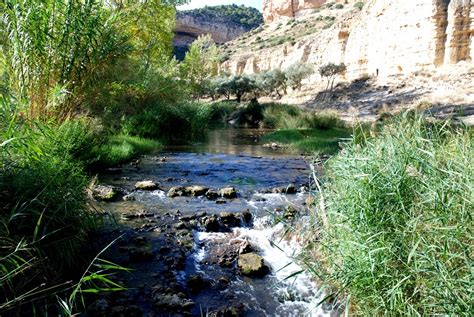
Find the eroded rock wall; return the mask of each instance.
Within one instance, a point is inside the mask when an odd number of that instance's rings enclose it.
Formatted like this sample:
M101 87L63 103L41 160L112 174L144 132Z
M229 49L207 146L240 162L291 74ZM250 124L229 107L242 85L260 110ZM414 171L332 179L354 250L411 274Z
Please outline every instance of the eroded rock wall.
M319 8L325 4L329 2L338 2L345 3L345 0L332 1L324 0L263 0L263 11L265 22L269 23L278 20L282 18L288 18L297 17L305 13L305 11Z
M461 61L472 62L474 55L474 0L368 0L363 10L341 18L329 28L299 41L263 50L257 53L249 52L235 56L222 65L223 69L235 73L253 73L276 68L285 68L297 62L309 62L317 67L330 62L338 63L342 62L347 65L346 79L351 80L367 75L374 76L383 82L391 76L404 75L420 71L429 71L439 67L448 67ZM266 11L271 4L273 14L286 14L289 3L299 8L302 1L289 1L265 0ZM267 22L275 19L266 13ZM318 5L322 1L312 1L313 5Z

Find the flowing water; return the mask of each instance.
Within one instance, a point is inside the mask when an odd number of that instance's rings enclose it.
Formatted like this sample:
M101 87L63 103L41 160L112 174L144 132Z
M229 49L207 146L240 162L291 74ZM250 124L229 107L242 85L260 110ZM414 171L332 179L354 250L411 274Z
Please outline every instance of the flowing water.
M304 203L308 194L305 187L309 180L308 162L301 156L262 147L259 141L262 130L240 129L212 130L206 143L191 146L167 148L162 152L142 158L138 166L123 166L121 174L100 176L101 183L112 185L129 194L135 200L98 203L100 208L113 214L118 222L118 228L104 235L107 239L122 234L122 238L110 249L108 256L113 260L134 270L121 276L121 282L130 289L126 293L109 297L107 304L124 310L124 315L169 316L206 316L322 316L337 315L337 311L318 305L324 296L317 285L295 260L301 248L295 235L285 234L294 217L304 220L308 213ZM172 186L201 185L215 190L232 185L237 191L239 197L232 199L209 199L205 197L182 197L170 198L165 194ZM259 277L251 277L240 274L236 264L242 244L263 258L270 273ZM216 230L207 230L205 222L214 216L221 221L227 217L234 223ZM134 190L134 183L144 180L151 180L159 184L159 189L151 191ZM297 191L291 194L279 193L275 188L284 188L293 183Z

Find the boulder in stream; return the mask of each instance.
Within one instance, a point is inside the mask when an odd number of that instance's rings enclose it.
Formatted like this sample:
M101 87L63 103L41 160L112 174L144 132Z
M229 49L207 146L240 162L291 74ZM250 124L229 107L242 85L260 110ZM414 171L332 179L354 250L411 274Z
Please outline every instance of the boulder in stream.
M192 294L196 294L202 291L211 286L211 282L208 280L199 275L191 275L187 280L186 284L188 289Z
M207 199L213 200L217 199L219 197L219 193L217 191L213 190L208 190L205 195Z
M242 274L248 276L263 277L269 272L269 268L265 265L263 257L255 253L247 253L239 255L237 266Z
M112 201L116 199L118 195L118 192L114 187L110 186L102 185L98 185L93 189L92 194L93 198L97 200L106 201Z
M219 194L221 197L230 199L237 198L237 192L235 188L233 187L226 187L219 190Z
M204 196L208 191L210 189L202 186L193 185L195 186L190 186L185 188L185 193L189 195L197 197L200 196Z
M150 180L144 180L146 181L141 181L136 183L135 186L136 189L143 190L154 190L158 189L158 184Z
M241 220L240 215L234 213L226 212L221 212L219 216L221 224L226 228L238 227L241 223Z
M185 196L186 195L186 191L185 187L179 186L173 186L175 187L171 187L167 194L168 197L172 198Z

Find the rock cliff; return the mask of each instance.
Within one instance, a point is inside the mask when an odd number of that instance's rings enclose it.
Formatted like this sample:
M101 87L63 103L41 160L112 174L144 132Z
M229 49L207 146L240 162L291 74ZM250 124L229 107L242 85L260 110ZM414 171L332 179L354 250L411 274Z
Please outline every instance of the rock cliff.
M264 0L266 25L231 42L225 47L231 58L222 64L222 69L234 74L246 73L250 74L277 68L284 69L295 63L308 63L317 68L329 62L344 63L347 67L347 72L341 80L349 82L362 77L371 77L377 85L383 86L395 82L404 84L416 81L404 80L422 74L426 83L418 85L428 85L437 78L440 82L429 89L433 92L442 89L460 95L456 86L460 81L455 79L463 78L462 82L468 85L462 90L464 99L474 105L473 59L474 55L474 0L369 0L361 7L359 2L323 3L326 1L304 1ZM317 93L319 84L322 80L316 72L312 77L304 82L307 95ZM298 16L298 10L305 7L313 7L311 13ZM450 84L444 81L446 77L450 77Z
M366 74L385 79L391 76L410 73L465 61L472 62L474 55L474 0L373 0L366 3L362 11L352 7L339 10L321 10L302 19L305 28L294 30L299 21L282 26L282 22L277 26L273 23L258 37L268 40L270 36L282 35L282 44L249 51L237 50L231 59L224 64L224 68L234 73L253 73L262 70L285 67L297 62L307 62L319 65L330 62L344 63L348 66L347 79L354 79ZM265 0L266 10L271 3L274 9L270 14L285 14L275 7L281 3L291 3L293 1L273 0ZM318 4L325 1L294 1L293 2ZM272 20L268 11L264 17ZM326 20L331 23L317 24Z
M242 6L230 5L226 6L206 7L206 8L187 11L178 11L176 18L175 36L174 41L175 52L178 58L183 57L185 52L191 43L201 35L209 34L216 43L221 44L232 40L256 27L263 22L261 13L255 9Z
M310 12L312 10L320 8L322 5L332 1L322 0L263 0L263 12L265 23L273 22L282 18L291 18L300 16ZM338 1L334 1L331 3L337 2L344 3L348 3L349 1L340 0Z

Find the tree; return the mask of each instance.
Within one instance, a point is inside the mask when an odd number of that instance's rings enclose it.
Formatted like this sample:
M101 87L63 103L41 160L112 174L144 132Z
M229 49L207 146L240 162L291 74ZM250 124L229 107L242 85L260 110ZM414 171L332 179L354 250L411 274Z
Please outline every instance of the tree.
M321 77L325 77L327 78L327 82L326 91L332 91L334 86L334 82L336 78L340 75L344 74L347 68L345 64L343 63L339 64L329 63L319 68L319 72L321 76Z
M285 70L287 81L288 86L289 86L294 90L300 90L301 88L301 82L306 78L310 76L314 71L313 67L307 64L301 63L297 63L292 65Z
M195 97L200 97L205 91L204 87L209 80L218 73L219 59L219 50L209 34L200 37L192 43L188 51L182 64L183 77L186 79Z
M287 83L287 79L286 75L283 71L279 69L274 70L268 71L260 73L257 77L257 85L261 90L269 95L276 93L279 98L283 97L281 92L280 94L281 89L285 95L286 93Z
M225 84L230 93L236 96L237 101L240 103L242 99L242 98L245 94L250 93L256 90L257 86L254 80L252 80L249 76L243 75L238 75L230 78L230 80L226 83Z

